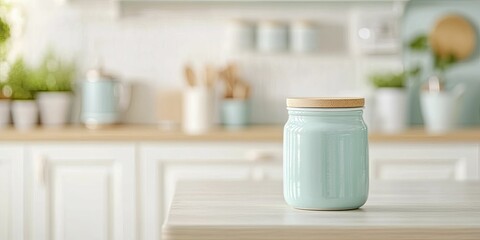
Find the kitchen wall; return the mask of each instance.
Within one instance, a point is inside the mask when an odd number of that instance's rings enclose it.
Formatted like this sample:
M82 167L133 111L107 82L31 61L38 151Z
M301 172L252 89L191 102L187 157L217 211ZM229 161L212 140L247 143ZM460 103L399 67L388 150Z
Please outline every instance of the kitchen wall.
M95 65L96 59L100 59L105 68L134 85L134 96L130 110L125 116L125 121L131 123L156 123L156 97L159 91L172 88L180 88L185 85L182 72L183 64L191 62L198 67L205 63L221 65L230 60L238 61L241 76L253 85L253 121L257 123L282 123L286 118L284 99L288 96L328 96L337 95L347 92L368 92L368 85L364 76L373 69L401 69L401 60L399 52L384 55L364 56L356 52L352 27L355 14L372 11L383 12L402 12L402 5L397 3L360 3L347 5L339 3L324 3L312 5L273 6L267 5L220 5L210 4L171 6L167 4L125 2L120 3L109 0L91 1L83 0L24 0L27 22L20 49L30 63L34 63L38 61L47 48L52 48L66 58L76 58L81 72ZM319 24L320 38L320 52L306 56L287 53L271 54L234 54L225 50L225 29L230 20L238 18L256 20L280 20L289 21L306 19L314 20Z

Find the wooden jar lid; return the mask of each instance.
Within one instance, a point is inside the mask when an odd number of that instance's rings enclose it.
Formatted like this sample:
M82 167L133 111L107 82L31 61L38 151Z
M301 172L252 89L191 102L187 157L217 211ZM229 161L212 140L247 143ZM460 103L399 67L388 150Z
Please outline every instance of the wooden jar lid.
M351 98L343 97L341 98L287 98L286 103L287 107L300 108L356 108L364 106L364 98Z

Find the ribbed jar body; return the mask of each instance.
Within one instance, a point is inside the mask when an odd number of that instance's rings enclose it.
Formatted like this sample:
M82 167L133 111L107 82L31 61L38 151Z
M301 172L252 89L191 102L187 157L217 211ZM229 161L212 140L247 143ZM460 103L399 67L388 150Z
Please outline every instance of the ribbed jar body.
M355 209L360 207L367 201L369 180L368 165L368 141L367 128L362 118L363 108L349 108L345 109L332 108L328 109L314 108L288 108L289 118L284 129L284 197L287 203L295 208L317 210L340 210Z

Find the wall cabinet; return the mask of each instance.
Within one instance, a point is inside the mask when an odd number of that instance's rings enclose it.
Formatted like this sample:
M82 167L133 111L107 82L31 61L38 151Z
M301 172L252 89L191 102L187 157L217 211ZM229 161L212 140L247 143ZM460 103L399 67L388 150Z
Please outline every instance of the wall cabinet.
M89 239L108 240L112 239L131 240L135 239L135 195L135 152L134 145L126 144L60 144L37 145L27 148L29 155L26 162L27 178L29 198L28 207L30 220L29 224L30 240L80 240Z
M2 144L0 147L0 239L11 239L20 240L24 239L23 222L23 209L23 171L24 149L22 145L8 144Z

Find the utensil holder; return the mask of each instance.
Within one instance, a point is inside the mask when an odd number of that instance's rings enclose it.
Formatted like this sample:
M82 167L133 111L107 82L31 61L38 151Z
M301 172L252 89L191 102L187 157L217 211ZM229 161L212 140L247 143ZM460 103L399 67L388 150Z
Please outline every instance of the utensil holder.
M211 128L213 120L213 93L211 89L205 86L200 86L196 87L191 87L185 90L184 94L183 109L183 129L185 133L192 134L199 134L203 133L207 131Z
M222 122L225 127L234 128L243 127L249 125L250 111L250 105L248 100L244 99L223 99L221 107L221 118Z

